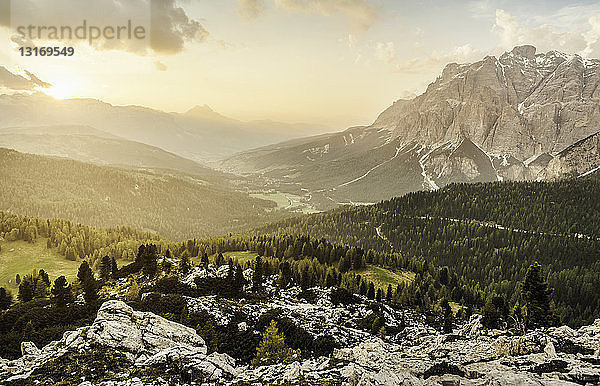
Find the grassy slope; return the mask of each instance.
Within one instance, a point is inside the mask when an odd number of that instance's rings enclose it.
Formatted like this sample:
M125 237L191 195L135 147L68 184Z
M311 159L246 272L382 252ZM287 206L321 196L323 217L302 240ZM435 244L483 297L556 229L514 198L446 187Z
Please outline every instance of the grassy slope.
M241 265L242 265L249 261L254 261L258 255L257 253L248 251L241 252L229 252L223 253L226 262L231 258L235 264L236 262ZM211 261L214 261L215 255L211 256Z
M81 262L66 260L63 256L59 255L55 248L51 249L46 248L46 238L40 238L33 244L23 241L5 242L1 244L2 249L0 252L0 286L4 287L12 291L16 295L15 275L18 273L22 275L30 273L35 269L44 269L49 275L52 281L57 277L63 275L71 282L76 276L78 267Z
M376 266L370 265L366 269L356 272L359 274L365 279L374 283L376 289L380 288L385 291L390 283L394 290L399 282L410 282L414 280L415 274L412 272L396 272Z

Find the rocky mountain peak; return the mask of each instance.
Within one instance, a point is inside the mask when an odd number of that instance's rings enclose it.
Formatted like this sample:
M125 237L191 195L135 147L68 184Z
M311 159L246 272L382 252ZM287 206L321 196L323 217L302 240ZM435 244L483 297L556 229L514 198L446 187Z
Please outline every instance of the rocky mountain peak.
M521 56L526 58L530 60L534 60L535 58L536 51L536 47L535 47L531 45L525 45L521 46L517 46L510 52L514 55Z
M225 119L224 116L216 112L208 105L204 104L205 105L197 105L192 108L185 113L186 116L195 118L204 119Z
M598 106L600 98L598 60L588 60L575 55L568 55L552 51L545 54L536 54L536 48L529 45L516 47L498 58L489 56L478 62L467 64L452 63L445 67L440 77L430 84L425 93L413 99L411 103L395 104L382 113L374 123L373 128L390 130L403 143L417 142L424 145L439 145L465 136L487 152L496 155L506 154L522 160L544 153L557 153L573 143L594 133L600 125L600 113Z

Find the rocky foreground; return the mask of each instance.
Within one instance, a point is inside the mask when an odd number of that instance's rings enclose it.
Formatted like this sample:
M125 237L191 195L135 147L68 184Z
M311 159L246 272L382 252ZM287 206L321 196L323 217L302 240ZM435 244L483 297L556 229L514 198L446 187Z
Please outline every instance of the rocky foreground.
M116 385L217 384L339 384L362 385L539 385L600 384L600 318L592 325L575 330L565 326L534 331L522 336L512 336L503 331L482 329L479 315L474 315L468 323L455 330L454 334L441 334L417 321L410 321L404 330L395 337L383 340L365 332L340 327L335 333L348 339L347 345L334 351L331 356L277 365L256 367L238 364L227 354L214 353L208 354L206 344L195 330L147 312L137 312L120 300L110 300L102 305L92 325L65 333L61 340L53 342L40 349L30 342L22 342L22 358L11 361L0 359L0 378L4 384L26 385L33 384ZM316 306L298 300L293 312L304 325L303 316L318 315L325 309L344 318L344 306L335 306L321 302ZM281 298L278 307L289 307L293 301ZM210 309L215 297L209 297L204 306Z

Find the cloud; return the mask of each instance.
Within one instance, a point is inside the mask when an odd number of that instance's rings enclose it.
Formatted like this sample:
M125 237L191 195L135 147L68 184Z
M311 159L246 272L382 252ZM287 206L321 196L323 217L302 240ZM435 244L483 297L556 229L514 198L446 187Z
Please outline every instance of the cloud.
M412 89L408 89L402 90L398 96L400 100L401 99L409 100L413 99L419 94L420 90L421 89L413 88Z
M31 25L45 28L41 30L33 30L33 36L27 29L18 32L26 31L25 35L18 33L15 29L11 40L18 45L43 45L48 42L61 42L68 44L88 43L97 50L120 50L145 55L151 52L162 54L175 54L184 50L187 43L204 42L210 35L199 21L189 16L183 8L177 5L176 0L75 0L21 0L11 2L12 28ZM56 31L62 31L61 27L70 27L73 31L85 21L87 28L87 37L82 39L77 38L72 34L62 32L51 35L51 27ZM120 38L116 37L117 27L126 26L131 21L132 27L121 34ZM90 40L92 26L98 29L99 36ZM99 33L107 27L112 29L109 37ZM131 32L138 27L144 32L135 37Z
M494 9L492 6L492 0L475 0L467 2L466 7L467 12L474 18L487 18L489 17L493 18L494 14Z
M468 63L480 60L484 57L486 53L474 48L469 44L460 46L456 46L445 52L439 52L435 51L426 56L418 58L414 58L398 64L395 67L395 72L402 73L422 73L426 74L438 71L446 65L450 63Z
M11 0L0 0L0 26L10 26L10 12Z
M159 61L155 61L154 64L157 70L160 71L165 71L169 68L165 64Z
M185 42L204 42L209 36L208 31L196 20L189 18L184 9L176 6L175 0L152 0L151 39L151 49L157 53L174 54L183 50Z
M275 7L292 12L298 12L329 17L340 17L352 28L357 30L366 31L381 18L379 8L371 4L366 0L273 0ZM238 0L238 13L243 16L252 18L260 16L265 13L265 5L264 0Z
M39 88L47 88L51 87L51 84L42 81L36 76L29 72L24 71L28 78L17 74L13 73L4 67L0 65L0 86L11 90L18 91L33 91Z
M392 42L378 42L376 45L376 57L380 60L386 63L391 63L395 60L396 56L395 52L394 43Z
M37 45L30 39L23 37L20 35L14 35L10 37L10 40L15 43L18 47L36 47Z
M237 0L238 8L237 13L244 18L249 19L253 19L263 15L265 12L265 4L264 0Z
M584 54L591 57L600 57L600 13L599 13L587 19L591 29L584 34L587 42L587 46Z
M499 48L505 50L509 50L518 45L531 44L535 46L541 51L557 50L569 53L578 53L584 55L592 54L595 48L598 38L594 36L593 30L595 27L596 19L590 18L587 26L574 25L573 28L588 28L588 33L575 30L559 30L556 26L549 24L543 24L533 27L529 27L521 23L518 19L500 8L496 11L496 18L492 30L500 39Z

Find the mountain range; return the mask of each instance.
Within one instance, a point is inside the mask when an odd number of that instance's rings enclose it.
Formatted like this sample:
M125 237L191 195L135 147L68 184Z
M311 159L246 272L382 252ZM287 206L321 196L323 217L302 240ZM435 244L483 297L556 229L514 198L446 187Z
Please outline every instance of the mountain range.
M587 173L600 166L600 150L598 143L600 128L600 60L591 60L554 51L537 54L534 46L520 46L498 57L490 56L471 64L449 64L424 93L410 100L399 100L380 114L371 125L351 128L342 132L268 146L228 158L221 164L226 170L261 178L263 183L303 192L316 206L329 207L341 203L370 203L416 190L439 188L453 182L480 182L510 180L552 179Z
M65 158L102 165L113 165L127 168L162 169L192 174L206 178L223 178L222 174L187 158L169 152L157 147L134 141L127 140L103 131L87 126L44 126L40 127L16 127L0 129L0 147L10 148L25 153Z
M500 181L548 180L589 174L600 166L600 60L557 52L537 53L534 46L520 46L498 57L490 56L471 64L448 64L437 79L429 85L424 93L410 100L398 100L380 114L371 125L351 127L345 131L306 137L310 133L326 131L323 127L262 121L244 122L221 115L206 105L197 106L184 113L169 113L138 106L116 106L93 99L58 100L41 93L0 94L0 146L35 154L65 157L92 163L136 168L167 169L205 176L215 174L213 167L240 177L242 187L249 191L281 191L295 194L308 205L321 211L343 204L366 204L420 190L434 190L451 183Z
M6 129L57 126L89 126L104 133L101 137L108 135L157 147L195 161L206 162L245 150L315 133L324 129L317 125L280 123L266 120L245 122L226 117L215 112L207 106L197 106L184 113L171 113L138 106L116 106L94 99L55 99L40 92L32 93L16 93L0 95L0 128Z

